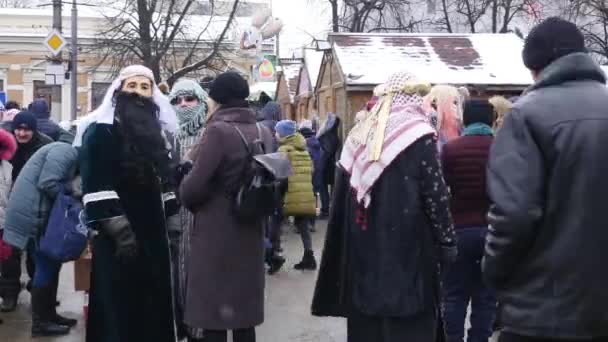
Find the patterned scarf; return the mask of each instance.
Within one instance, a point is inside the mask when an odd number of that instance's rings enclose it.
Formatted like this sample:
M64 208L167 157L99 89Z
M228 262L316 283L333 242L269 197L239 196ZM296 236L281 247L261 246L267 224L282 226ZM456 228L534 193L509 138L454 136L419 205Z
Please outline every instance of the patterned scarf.
M350 175L350 184L355 193L357 202L368 208L371 202L371 190L376 181L380 178L385 168L404 150L423 136L436 133L429 123L429 118L427 114L422 108L424 92L428 91L429 86L423 83L417 82L410 74L401 72L392 75L382 89L380 94L381 98L368 115L353 128L345 143L339 163Z
M203 128L206 116L207 110L207 106L205 102L201 102L198 106L186 108L176 108L175 110L178 117L179 123L179 130L177 134L177 138L180 139L191 136L198 136L199 132Z

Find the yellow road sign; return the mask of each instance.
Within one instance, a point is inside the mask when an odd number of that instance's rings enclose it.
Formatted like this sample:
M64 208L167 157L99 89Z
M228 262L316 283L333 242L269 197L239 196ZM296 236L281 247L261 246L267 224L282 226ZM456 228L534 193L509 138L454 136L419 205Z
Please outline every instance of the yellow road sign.
M47 48L53 55L57 55L60 53L67 43L67 42L57 30L51 30L47 36L44 41L44 44Z

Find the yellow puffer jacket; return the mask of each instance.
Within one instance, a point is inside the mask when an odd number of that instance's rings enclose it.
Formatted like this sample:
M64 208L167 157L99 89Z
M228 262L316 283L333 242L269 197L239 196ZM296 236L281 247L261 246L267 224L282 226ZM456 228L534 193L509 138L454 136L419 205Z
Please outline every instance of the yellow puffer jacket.
M293 173L288 180L288 188L284 203L283 216L316 216L316 200L313 192L312 181L313 164L306 146L306 139L299 133L296 134L288 136L279 140L280 147L277 151L287 153L292 166Z

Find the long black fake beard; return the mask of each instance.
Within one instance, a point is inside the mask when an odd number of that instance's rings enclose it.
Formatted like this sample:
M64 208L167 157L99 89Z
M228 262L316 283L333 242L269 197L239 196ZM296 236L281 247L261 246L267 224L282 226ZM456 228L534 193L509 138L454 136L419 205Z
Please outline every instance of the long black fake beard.
M161 133L162 129L158 117L159 109L152 99L142 97L136 94L120 92L115 95L115 115L117 128L122 137L122 167L126 172L129 178L140 184L150 184L158 178L167 179L169 166L169 155L164 138Z

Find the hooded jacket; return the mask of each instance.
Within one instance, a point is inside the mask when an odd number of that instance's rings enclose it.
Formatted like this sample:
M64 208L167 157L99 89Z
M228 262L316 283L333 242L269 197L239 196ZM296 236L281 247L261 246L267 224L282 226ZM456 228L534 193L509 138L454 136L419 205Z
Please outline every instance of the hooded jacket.
M313 163L313 189L315 193L320 192L318 191L322 186L323 182L322 167L321 159L322 153L321 145L319 141L316 137L315 133L312 129L306 128L301 128L300 133L305 137L306 141L307 148Z
M30 107L30 111L34 114L37 120L37 126L39 131L48 136L55 141L59 141L67 143L72 143L74 139L73 135L67 131L63 129L56 123L50 119L50 114L48 105L45 100L40 99L33 101Z
M608 160L604 156L604 147L608 145L608 92L605 75L595 61L586 53L574 53L556 60L541 72L537 81L514 105L512 112L505 117L503 126L496 136L490 155L487 176L488 193L493 204L489 214L490 225L483 264L483 273L487 283L496 289L501 307L501 320L506 331L520 335L550 339L588 339L608 336L608 274L604 272L608 251L608 220L605 197L608 190Z
M287 216L315 216L316 212L316 202L312 187L312 176L313 168L312 161L308 152L305 138L299 133L297 133L286 137L279 140L279 151L287 154L293 170L293 174L288 178L288 186L284 201L283 215Z
M68 143L56 142L47 145L38 150L28 161L16 181L8 202L4 234L3 238L7 243L20 249L24 249L31 238L37 238L45 227L53 202L61 188L61 184L73 180L78 160L78 151Z
M31 140L27 143L23 144L18 143L17 150L13 157L10 161L13 167L12 172L12 178L13 182L16 180L22 169L26 163L32 156L37 150L46 145L53 142L51 138L42 133L36 130Z
M258 114L256 118L258 122L259 122L269 129L272 134L273 140L273 151L276 151L278 147L278 143L275 136L275 127L278 121L282 120L282 114L280 106L275 102L267 102Z

